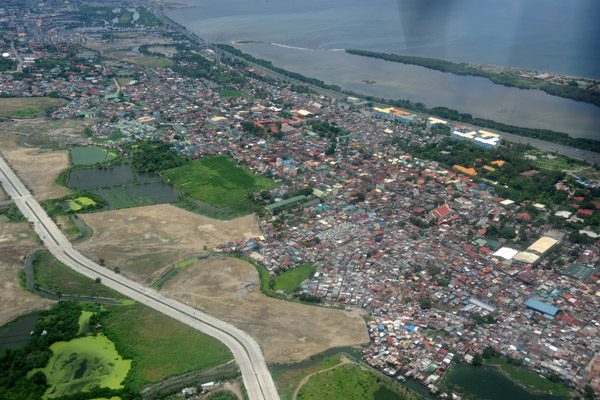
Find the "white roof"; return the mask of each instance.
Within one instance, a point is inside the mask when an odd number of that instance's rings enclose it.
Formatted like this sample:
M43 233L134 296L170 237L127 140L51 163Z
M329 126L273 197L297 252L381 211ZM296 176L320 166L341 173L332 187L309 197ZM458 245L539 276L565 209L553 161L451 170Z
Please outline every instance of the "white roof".
M493 256L497 257L501 257L507 260L511 260L519 251L508 247L502 247L493 254Z

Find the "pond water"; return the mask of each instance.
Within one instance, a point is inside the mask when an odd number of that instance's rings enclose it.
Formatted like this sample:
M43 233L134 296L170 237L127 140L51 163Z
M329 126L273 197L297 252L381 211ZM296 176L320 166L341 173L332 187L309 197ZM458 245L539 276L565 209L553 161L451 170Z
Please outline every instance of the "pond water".
M101 162L110 160L115 157L105 149L97 147L89 147L75 146L70 148L71 162L75 165L92 165Z
M155 182L151 183L141 184L121 187L115 187L92 190L92 193L99 195L109 202L109 209L118 209L139 206L158 204L170 203L178 201L178 195L172 186L164 184L160 182Z
M489 366L474 367L469 365L459 365L451 371L447 378L448 382L460 387L469 392L482 399L499 400L511 399L512 400L558 400L558 396L548 395L534 395L521 387L501 373L496 368Z
M33 313L22 317L4 326L0 331L0 353L2 353L5 348L19 348L27 345L30 339L30 334L34 329L39 317L39 313Z
M114 389L122 388L122 382L131 366L131 360L123 360L116 350L114 343L100 333L96 336L88 336L71 340L71 341L54 343L50 348L53 354L47 366L43 369L35 369L29 373L32 375L39 370L46 374L48 382L51 386L45 393L44 398L68 395L75 393L88 391L94 387L106 387Z
M153 174L134 174L130 165L122 164L109 168L100 168L78 169L72 170L68 180L67 185L78 190L85 190L110 186L116 186L147 182L159 182L161 178Z

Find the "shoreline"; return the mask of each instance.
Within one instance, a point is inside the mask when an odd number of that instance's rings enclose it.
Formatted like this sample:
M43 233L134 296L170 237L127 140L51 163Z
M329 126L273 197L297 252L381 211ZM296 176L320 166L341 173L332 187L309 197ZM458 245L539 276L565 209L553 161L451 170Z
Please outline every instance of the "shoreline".
M458 63L441 59L420 57L353 49L346 49L345 52L349 54L422 67L429 69L456 75L482 77L497 85L529 90L540 90L549 95L591 104L600 107L600 93L598 80L581 77L572 77L562 74L534 71L522 68L484 64L478 64Z
M279 75L290 81L294 81L307 86L315 91L320 91L331 97L330 92L342 97L350 96L358 97L370 102L396 106L408 109L427 116L434 116L468 124L476 125L483 129L490 129L491 124L498 126L497 130L501 134L521 139L516 141L540 142L548 144L543 147L550 147L555 151L559 151L561 146L574 150L565 155L600 165L600 160L596 156L600 151L588 150L600 145L600 140L572 136L564 132L557 132L551 130L508 125L483 118L474 117L472 121L457 120L431 111L437 109L442 109L455 112L459 115L466 115L445 107L433 107L425 109L416 109L410 100L395 100L376 97L344 89L340 87L275 66L271 61L257 58L247 53L242 52L230 44L221 44L213 43L214 47L227 54L244 60L254 66L262 69L275 76ZM185 35L198 45L208 46L212 45L186 27L173 20L168 16L163 7L159 7L160 17L172 26L177 26L181 31ZM247 40L238 42L252 43L256 41ZM586 156L587 151L592 155ZM559 146L550 146L555 144Z

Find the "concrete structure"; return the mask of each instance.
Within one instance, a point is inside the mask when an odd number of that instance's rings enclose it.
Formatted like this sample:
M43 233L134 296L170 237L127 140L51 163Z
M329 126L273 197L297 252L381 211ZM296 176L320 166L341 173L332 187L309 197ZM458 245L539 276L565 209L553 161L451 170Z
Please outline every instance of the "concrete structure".
M402 110L391 107L386 108L374 107L372 111L374 115L390 119L396 120L403 123L410 124L415 123L418 119L418 115Z
M482 130L476 131L468 127L460 125L454 125L452 128L452 133L451 138L459 140L467 140L471 141L476 144L486 148L495 148L499 146L500 142L500 135L488 131Z

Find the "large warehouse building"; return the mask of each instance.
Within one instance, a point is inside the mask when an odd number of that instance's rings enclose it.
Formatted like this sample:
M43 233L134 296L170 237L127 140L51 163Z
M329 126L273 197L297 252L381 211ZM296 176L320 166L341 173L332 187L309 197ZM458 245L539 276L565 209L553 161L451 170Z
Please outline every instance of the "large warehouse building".
M561 310L551 305L535 299L531 298L525 303L526 307L532 310L542 313L551 317L555 317Z

